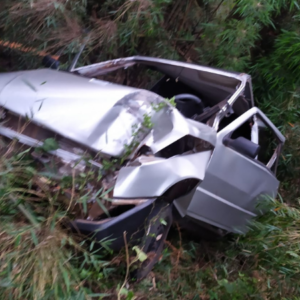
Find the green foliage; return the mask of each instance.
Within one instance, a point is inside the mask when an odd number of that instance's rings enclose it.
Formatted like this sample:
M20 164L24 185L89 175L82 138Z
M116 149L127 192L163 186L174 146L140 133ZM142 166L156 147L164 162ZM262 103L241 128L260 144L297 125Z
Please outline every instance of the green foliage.
M300 261L300 248L298 244L300 223L300 211L296 208L290 207L283 203L270 200L268 204L270 213L264 216L259 220L253 222L250 232L247 234L247 238L242 238L239 240L239 244L245 252L250 253L254 250L258 255L260 266L266 270L264 271L268 274L268 268L272 267L272 272L277 271L287 280L298 282L300 273L299 265Z
M170 99L165 99L165 102L159 102L158 104L152 105L153 110L157 112L158 112L168 105L168 104L174 107L176 106L175 99L175 97L174 97Z
M144 117L143 119L142 126L147 129L151 129L153 126L153 124L151 120L151 115L147 114L144 114L143 117Z
M190 241L190 237L184 236L181 241L181 236L173 232L171 239L172 245L165 250L162 262L158 264L155 270L156 289L150 288L153 287L151 280L146 280L134 289L136 294L142 291L147 292L150 299L160 299L159 296L163 294L165 299L213 299L217 300L246 299L298 299L300 290L299 281L300 250L299 245L300 214L298 209L289 206L281 202L269 199L261 208L267 213L249 225L249 232L242 236L229 236L221 241L211 242L200 242ZM149 295L148 289L152 290Z
M137 246L134 246L133 249L136 253L137 255L137 259L141 262L145 261L147 259L147 255Z
M105 259L97 253L87 251L86 243L67 233L62 225L64 220L69 217L65 202L61 200L60 195L44 191L42 197L32 194L32 186L40 176L27 158L27 152L18 152L11 158L1 158L0 199L0 293L9 299L87 299L117 289L120 298L134 299L135 295L146 295L145 299L299 299L299 279L300 251L299 245L300 217L298 208L300 168L299 138L300 134L300 105L299 96L300 64L299 3L295 0L205 0L201 1L157 0L106 0L102 1L90 0L5 0L0 3L0 25L1 39L17 42L37 49L14 60L13 69L38 66L39 62L34 54L40 49L53 54L61 50L61 62L66 66L85 38L87 46L79 64L135 54L148 55L181 60L219 67L240 72L249 72L252 76L256 103L280 129L287 138L280 161L278 175L282 183L280 192L285 202L268 201L267 214L251 224L248 235L226 239L217 243L204 243L190 242L189 237L182 241L177 236L171 240L171 246L165 250L163 258L154 271L156 283L153 287L153 278L147 279L138 285L120 287L124 279L124 268L108 268ZM89 180L99 180L103 174L82 173L78 178L66 177L60 182L61 188L69 188L76 184L81 192L77 199L86 212L88 195L83 188ZM133 142L126 146L127 152L121 160L103 160L104 172L111 171L124 161L136 146L139 134L152 127L151 117L145 114L142 129L133 127ZM55 150L57 145L51 140L44 143L44 151ZM158 111L166 105L159 104L154 110ZM147 74L151 80L154 74Z
M57 150L59 147L58 143L55 139L51 138L49 138L45 140L42 147L40 148L46 152Z
M67 225L72 217L72 208L74 204L59 190L55 189L57 183L40 175L37 166L29 156L30 149L22 151L15 146L15 141L6 147L2 147L2 156L0 162L0 225L1 229L0 240L0 295L6 299L92 299L92 286L98 285L98 292L103 288L99 284L107 275L106 267L108 263L103 259L104 252L99 253L94 242L90 244L68 229ZM73 197L80 203L83 196L77 194ZM105 241L99 246L106 248L109 241ZM105 196L100 190L96 196L101 197ZM88 278L89 283L85 283Z

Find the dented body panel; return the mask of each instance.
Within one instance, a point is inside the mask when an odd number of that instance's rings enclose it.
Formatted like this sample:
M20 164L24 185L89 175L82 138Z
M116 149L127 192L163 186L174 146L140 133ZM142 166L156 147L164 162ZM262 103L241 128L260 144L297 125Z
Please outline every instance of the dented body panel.
M278 139L279 143L283 143L285 139L279 131L263 113L258 108L254 107L241 116L217 134L217 141L211 158L206 170L204 180L197 187L193 194L189 196L189 202L186 198L175 200L175 205L180 212L182 217L187 216L213 225L226 231L243 232L247 231L247 226L250 220L259 213L257 206L260 202L264 201L266 196L275 198L279 186L279 182L272 171L256 159L252 159L224 145L224 138L234 129L254 115L260 118L274 130L274 133ZM257 136L251 137L256 140Z
M189 119L184 118L178 111L172 107L166 107L158 114L160 114L159 118L156 118L153 123L153 129L149 136L148 140L146 143L152 150L154 154L158 152L169 145L183 137L188 135L205 141L213 146L215 145L216 141L216 131L209 126Z
M212 151L208 150L208 151L180 156L176 156L168 159L163 159L159 158L148 162L144 162L141 166L131 167L125 167L121 169L116 184L114 191L114 196L118 198L141 198L150 197L152 198L161 196L171 187L175 184L186 179L194 179L203 180L205 175L205 171L211 155Z
M150 113L152 104L156 104L164 100L160 97L148 91L139 90L134 88L117 85L99 80L89 79L72 74L48 69L18 72L11 74L0 74L0 81L5 84L0 88L0 105L20 116L28 116L35 122L95 151L100 151L109 156L121 156L124 152L124 144L130 144L132 137L132 126L142 122L144 114ZM11 81L4 81L7 75Z
M208 67L156 58L135 56L127 58L118 59L78 68L72 68L72 72L46 69L0 74L0 104L5 121L0 127L0 134L11 139L16 138L22 143L32 147L42 145L41 137L47 137L52 134L58 138L60 148L50 153L62 159L63 163L76 165L81 159L78 148L94 157L87 161L102 172L103 168L102 162L104 158L110 161L118 160L123 162L109 174L107 170L103 171L104 180L109 182L102 185L108 189L114 186L112 197L121 206L128 200L128 207L153 202L163 200L167 192L173 189L178 193L170 200L182 219L187 219L229 232L246 231L247 222L257 214L256 205L265 196L276 197L279 183L276 177L276 168L284 138L278 130L260 110L254 107L251 80L249 75L215 69ZM162 74L151 88L127 85L130 80L127 70L140 67ZM269 162L261 162L259 153L262 143L260 135L267 127L276 138L278 144ZM76 225L82 223L84 228L103 229L102 223L106 222L105 229L123 218L119 215L112 220L102 220L103 216L94 211L84 220L77 220ZM125 71L122 85L98 78L116 71ZM24 119L29 117L35 129L19 132L14 120L19 117ZM182 186L187 182L193 183L187 192ZM165 99L175 98L176 107ZM92 198L92 209L98 206ZM132 215L125 211L126 217ZM33 136L32 131L39 132ZM112 76L116 81L118 76Z

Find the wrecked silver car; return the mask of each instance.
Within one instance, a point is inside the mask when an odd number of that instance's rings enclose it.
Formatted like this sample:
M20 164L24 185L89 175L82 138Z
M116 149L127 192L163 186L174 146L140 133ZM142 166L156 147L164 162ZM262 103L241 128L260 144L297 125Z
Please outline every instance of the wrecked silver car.
M103 62L77 68L73 65L68 71L45 69L0 74L1 135L32 147L41 146L46 138L55 138L59 145L58 149L49 152L60 160L58 174L62 176L75 170L84 170L88 163L95 170L100 170L103 176L102 185L108 192L108 214L91 195L89 214L77 218L72 225L85 234L91 234L97 239L112 238L112 249L119 249L124 245L123 232L127 232L128 241L139 244L145 253L155 252L154 258L146 262L139 275L143 277L158 259L171 224L175 220L197 233L216 234L222 235L229 232L245 232L250 219L258 214L257 204L267 196L276 197L279 183L276 177L277 164L285 138L266 116L253 103L251 76L187 63L154 58L136 56ZM85 152L90 155L88 160L81 160ZM29 119L30 123L22 127ZM38 157L41 161L46 157Z

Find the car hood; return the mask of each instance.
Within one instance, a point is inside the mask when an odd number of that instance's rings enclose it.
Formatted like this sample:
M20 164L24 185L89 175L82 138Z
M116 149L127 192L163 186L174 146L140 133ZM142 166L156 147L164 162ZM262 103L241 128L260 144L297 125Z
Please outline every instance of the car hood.
M138 126L143 123L144 115L152 112L152 105L164 101L164 99L153 93L143 90L114 84L104 81L86 78L66 72L47 69L0 74L0 105L17 114L29 118L34 122L47 128L65 137L82 144L91 149L112 156L120 156L124 151L124 145L129 145L133 137L133 126Z
M186 135L192 135L205 140L214 145L216 137L215 131L206 125L186 119L173 107L157 94L144 90L113 84L108 82L84 77L66 72L47 69L0 74L0 105L14 113L29 118L35 123L51 130L69 139L79 143L95 151L114 157L122 156L130 143L137 138L134 132L143 126L142 133L135 142L140 142L150 133L152 143L151 147L154 153ZM143 125L146 115L150 116L154 125L153 130L149 127ZM153 108L161 102L165 103L160 110Z

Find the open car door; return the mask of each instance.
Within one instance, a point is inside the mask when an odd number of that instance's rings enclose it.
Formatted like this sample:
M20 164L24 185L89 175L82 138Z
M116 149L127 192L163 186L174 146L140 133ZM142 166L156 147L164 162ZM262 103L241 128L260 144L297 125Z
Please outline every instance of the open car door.
M279 154L285 139L271 121L257 108L253 107L218 132L216 145L210 161L207 168L205 178L198 186L190 203L186 209L186 215L193 218L232 232L244 231L248 220L252 217L256 216L256 208L257 202L262 196L267 195L276 196L279 184L275 176ZM180 209L180 199L175 201L175 206ZM268 133L271 134L272 142Z

